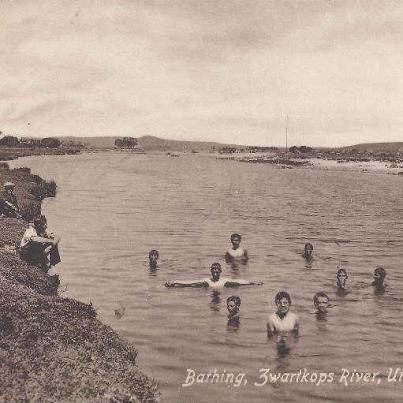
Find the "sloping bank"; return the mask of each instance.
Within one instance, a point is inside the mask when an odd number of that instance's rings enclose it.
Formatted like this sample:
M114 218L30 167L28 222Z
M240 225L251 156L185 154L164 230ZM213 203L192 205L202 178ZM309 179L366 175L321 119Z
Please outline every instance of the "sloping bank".
M0 218L0 401L43 401L152 402L158 400L156 384L141 372L135 364L137 352L133 346L123 340L109 327L97 320L95 311L92 306L67 298L63 298L57 295L58 281L40 270L21 261L15 250L27 225L25 220L11 218ZM16 191L25 219L27 220L40 211L42 199L55 193L55 184L49 183L34 175L27 168L9 170L6 164L0 164L0 183L11 179L16 185Z

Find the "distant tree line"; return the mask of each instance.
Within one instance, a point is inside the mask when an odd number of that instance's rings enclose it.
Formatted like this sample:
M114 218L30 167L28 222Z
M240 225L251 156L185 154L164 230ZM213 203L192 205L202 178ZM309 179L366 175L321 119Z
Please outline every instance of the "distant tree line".
M115 147L122 148L132 148L136 147L138 143L136 138L132 137L122 137L124 138L119 138L115 140Z
M289 148L289 151L292 153L303 153L301 154L309 153L313 151L313 148L308 146L299 146L301 147L295 146L293 146Z
M0 138L0 146L7 147L31 148L41 147L48 148L58 148L63 144L58 138L48 137L40 139L23 138L19 139L15 136L6 135ZM0 134L1 136L1 131Z

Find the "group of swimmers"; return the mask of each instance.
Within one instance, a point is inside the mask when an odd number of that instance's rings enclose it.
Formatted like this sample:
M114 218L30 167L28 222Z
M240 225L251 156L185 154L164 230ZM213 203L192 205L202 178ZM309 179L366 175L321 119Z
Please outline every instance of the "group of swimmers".
M276 294L274 300L276 307L276 311L270 315L267 324L267 333L269 337L290 332L295 335L298 335L299 327L299 320L298 315L290 311L292 301L288 292L281 291ZM226 287L235 287L247 285L253 285L260 286L264 282L221 277L222 267L218 262L211 265L211 277L204 278L194 281L166 281L165 286L169 288L196 287L209 287L216 290ZM225 261L228 263L241 262L245 265L248 260L248 252L240 246L241 240L241 235L237 234L232 234L230 239L232 246L225 254ZM313 298L314 312L319 320L326 317L330 303L330 298L325 292L321 291L315 294ZM239 323L239 314L241 303L241 298L236 295L232 295L227 299L228 321L228 325L236 327ZM375 270L372 285L378 293L384 292L386 286L384 280L386 276L386 270L382 267L378 266ZM344 295L348 293L347 282L348 275L346 269L339 268L336 275L337 295ZM306 243L302 255L307 263L313 262L313 245L310 243ZM150 269L156 269L159 256L158 250L152 250L149 254L149 263Z

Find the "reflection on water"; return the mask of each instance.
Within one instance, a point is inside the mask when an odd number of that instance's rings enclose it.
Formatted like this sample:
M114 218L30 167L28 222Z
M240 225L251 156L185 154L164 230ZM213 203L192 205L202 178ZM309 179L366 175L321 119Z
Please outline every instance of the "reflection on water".
M133 341L139 351L138 364L159 382L165 402L244 402L337 400L342 402L373 400L400 401L403 385L384 382L377 386L355 383L345 387L336 380L319 386L307 383L269 383L263 387L255 386L261 368L269 368L273 371L342 373L342 368L386 372L388 367L402 367L402 301L395 297L403 294L402 187L401 177L383 174L302 169L280 170L272 166L221 161L197 155L169 158L163 155L134 155L127 152L84 155L21 159L11 164L32 167L33 171L58 183L57 198L45 200L44 207L51 229L61 235L62 264L57 269L67 290L63 295L93 302L101 318L127 339ZM211 293L208 289L167 289L162 285L168 280L198 279L209 276L209 266L216 261L223 265L223 276L264 281L263 287L239 287L236 292L242 298L242 325L235 331L229 331L225 301L235 291L226 289ZM288 290L300 319L300 336L297 343L293 338L267 341L266 324L269 314L275 310L273 299L278 290ZM248 382L237 387L218 384L197 384L182 388L189 367L197 372L221 371L244 373ZM238 232L249 253L248 265L231 265L223 262L229 236ZM319 321L312 313L312 295L322 290L335 297L335 304L325 321ZM384 294L375 294L371 284L374 268L380 263L387 269L389 286ZM337 264L348 266L350 286L348 296L334 289ZM315 255L307 271L302 253L307 242L313 243ZM150 270L147 258L151 249L157 249L162 257L155 270Z
M220 309L221 300L220 295L220 291L216 290L212 290L211 292L211 296L210 309L213 311L217 311L217 313Z
M277 353L279 357L279 358L283 358L289 355L291 349L289 345L287 343L287 338L283 336L279 338L276 343Z
M227 330L230 331L238 331L239 329L240 324L240 320L239 316L235 316L237 317L229 317L228 319L227 326Z

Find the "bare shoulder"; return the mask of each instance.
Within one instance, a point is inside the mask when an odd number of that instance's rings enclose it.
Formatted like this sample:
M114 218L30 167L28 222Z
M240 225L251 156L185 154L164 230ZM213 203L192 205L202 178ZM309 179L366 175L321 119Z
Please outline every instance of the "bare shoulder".
M269 315L268 322L273 323L276 317L276 313L273 313Z
M297 314L293 312L289 312L288 315L289 315L291 320L295 322L298 322L299 320L299 318Z

